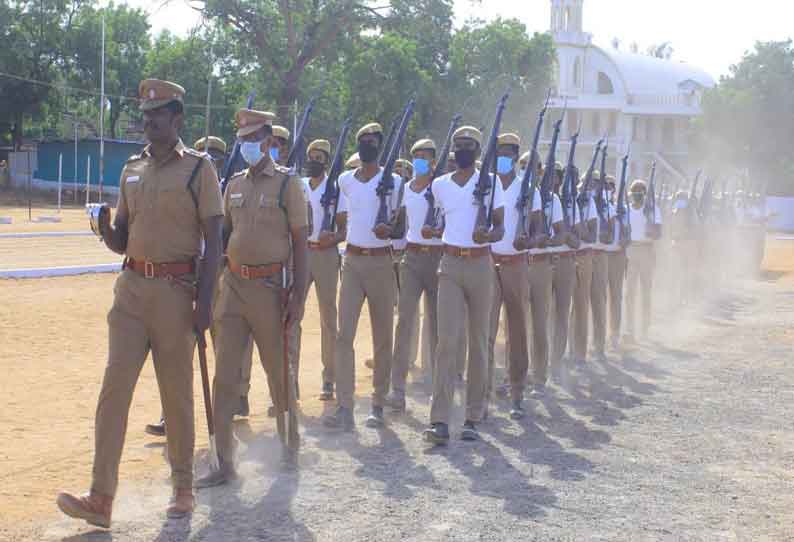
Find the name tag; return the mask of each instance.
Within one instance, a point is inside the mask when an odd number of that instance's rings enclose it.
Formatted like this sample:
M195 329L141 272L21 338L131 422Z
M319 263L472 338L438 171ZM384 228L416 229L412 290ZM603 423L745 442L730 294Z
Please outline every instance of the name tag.
M139 181L141 177L137 176L130 176L126 178L126 183L134 183Z

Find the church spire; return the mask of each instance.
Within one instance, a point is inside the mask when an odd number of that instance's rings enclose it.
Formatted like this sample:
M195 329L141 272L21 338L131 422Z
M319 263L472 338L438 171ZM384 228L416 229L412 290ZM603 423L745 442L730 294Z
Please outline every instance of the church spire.
M585 45L589 44L591 40L591 36L583 31L583 8L584 0L551 0L551 19L550 30L557 43L568 43L580 45Z

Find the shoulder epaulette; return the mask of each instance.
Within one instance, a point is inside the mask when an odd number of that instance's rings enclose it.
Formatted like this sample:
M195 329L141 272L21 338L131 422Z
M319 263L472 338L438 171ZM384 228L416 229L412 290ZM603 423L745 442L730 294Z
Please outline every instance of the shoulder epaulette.
M127 158L126 162L124 163L129 163L140 160L144 157L143 156L142 154L134 154Z
M274 164L274 168L277 173L285 174L289 174L291 170L288 168L278 164Z
M189 154L198 158L205 159L209 159L209 155L206 153L202 151L198 151L192 148L186 147L185 146L184 153Z

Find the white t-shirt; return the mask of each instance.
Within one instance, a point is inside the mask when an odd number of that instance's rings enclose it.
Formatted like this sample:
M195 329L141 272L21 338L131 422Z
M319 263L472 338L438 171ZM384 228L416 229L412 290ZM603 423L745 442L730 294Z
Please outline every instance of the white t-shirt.
M390 246L390 239L381 240L377 238L373 232L380 202L376 192L383 172L380 172L367 182L362 182L355 177L355 169L341 175L339 179L340 192L347 198L347 243L364 248L377 248ZM394 175L394 189L388 199L388 217L391 218L391 214L397 203L399 187L402 179Z
M428 204L425 195L427 188L418 193L411 188L411 182L406 186L403 198L403 205L406 210L406 240L411 243L437 246L442 244L442 240L437 238L427 239L422 236L421 231L424 225L427 214Z
M442 239L444 244L465 248L471 248L489 246L485 244L478 244L473 241L473 235L478 209L473 194L480 172L476 169L464 186L458 185L452 178L453 173L447 174L435 180L432 185L432 189L436 204L443 214L445 221L445 227ZM500 182L495 182L495 186L493 210L504 207L504 199L502 187ZM485 203L489 203L488 198Z
M655 241L647 236L647 229L648 222L643 207L636 209L629 205L629 218L631 226L631 231L632 243L649 243ZM655 209L655 220L656 224L662 224L662 216L658 205Z
M597 225L599 221L594 199L591 194L587 206L584 210L584 212L577 212L577 223L583 222L586 223L595 218ZM591 249L595 247L597 243L587 243L582 240L579 250L587 249ZM582 210L579 207L577 211ZM596 233L598 237L598 229Z
M504 235L501 241L491 244L492 252L502 255L512 255L526 253L526 250L518 251L514 248L514 243L518 225L518 221L519 215L517 207L517 203L521 190L521 178L517 176L506 190L503 188L502 181L498 180L499 187L502 188L504 205ZM541 204L540 192L536 190L534 195L532 208L536 210L540 208Z
M555 237L555 233L553 225L556 223L561 223L563 220L563 211L561 202L559 196L554 192L551 207L550 218L549 222L551 225L550 231L552 239ZM566 244L552 247L548 247L541 249L531 249L529 253L534 254L556 253L567 252L573 250ZM577 224L579 221L578 212L577 214Z
M303 180L306 197L311 209L312 226L312 230L311 234L308 238L309 241L318 242L321 231L324 210L321 201L326 189L327 181L326 176L316 189L312 189L310 182L310 178L306 176ZM346 204L346 197L340 191L339 201L337 207L337 213L342 213L347 211Z

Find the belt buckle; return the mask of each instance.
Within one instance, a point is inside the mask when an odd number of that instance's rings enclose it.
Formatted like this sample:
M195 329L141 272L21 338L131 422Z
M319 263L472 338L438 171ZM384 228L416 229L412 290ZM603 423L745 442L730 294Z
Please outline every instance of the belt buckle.
M144 263L144 278L149 279L153 279L155 276L155 271L154 264L151 262L147 261L145 262Z
M244 279L249 280L250 278L250 270L248 265L242 264L240 270L240 274Z
M361 250L361 255L368 256L370 255L370 250L365 248Z
M470 257L471 255L471 249L469 248L461 248L459 251L459 256L462 257Z
M426 253L430 252L430 247L428 246L420 246L420 252Z

